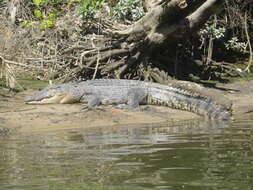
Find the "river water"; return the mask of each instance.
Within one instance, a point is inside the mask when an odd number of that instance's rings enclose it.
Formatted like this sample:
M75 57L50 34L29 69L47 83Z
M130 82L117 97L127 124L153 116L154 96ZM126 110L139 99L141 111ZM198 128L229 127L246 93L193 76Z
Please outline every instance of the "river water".
M253 120L243 120L230 123L211 122L196 120L182 122L142 125L106 126L98 128L78 129L55 131L49 134L22 134L17 131L10 134L0 136L0 190L25 190L44 190L48 189L57 190L106 189L170 189L175 190L179 189L200 190L253 190Z

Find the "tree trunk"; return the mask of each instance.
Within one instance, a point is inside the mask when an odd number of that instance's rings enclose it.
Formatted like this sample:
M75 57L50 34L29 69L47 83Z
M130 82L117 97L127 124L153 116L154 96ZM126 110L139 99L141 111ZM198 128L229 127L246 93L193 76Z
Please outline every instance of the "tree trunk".
M117 78L133 78L138 75L145 79L151 75L153 79L159 82L163 82L162 75L167 76L159 70L161 67L152 70L152 72L148 72L147 59L151 54L155 54L160 48L166 45L166 47L173 46L178 41L186 38L197 31L208 20L210 16L216 13L222 8L223 2L222 0L146 0L144 5L147 11L148 11L144 17L135 23L122 30L114 31L110 31L113 37L113 41L117 41L116 45L113 46L106 50L104 49L99 49L99 55L92 56L87 59L87 65L77 69L79 71L96 64L99 58L99 62L108 60L109 58L115 60L111 63L107 63L106 66L96 67L96 74L98 69L103 77L106 76Z
M173 43L186 37L190 34L197 31L208 19L212 15L218 11L223 3L223 0L197 0L193 1L187 0L156 1L152 0L146 0L149 10L147 14L141 19L137 22L127 28L126 30L117 32L119 35L126 36L126 40L128 43L143 44L148 45L149 49L162 45L166 42ZM147 46L145 46L145 50L147 50Z
M99 28L99 34L86 35L81 39L79 38L72 40L68 35L74 34L68 30L72 25L67 28L57 28L50 30L50 34L45 32L41 36L42 41L47 37L51 43L45 42L43 48L49 48L44 54L37 53L39 57L49 57L53 60L57 60L53 63L59 64L59 68L56 77L66 80L70 80L82 77L83 79L92 78L136 78L156 81L162 83L168 80L168 62L174 62L176 73L177 67L177 62L169 55L177 55L175 48L178 43L196 32L208 19L212 15L221 10L224 0L145 0L144 7L145 5L146 15L136 22L131 25L118 26L115 22L113 26L111 21L101 18L101 23L94 23L100 26L105 26L102 31ZM10 0L8 6L9 17L14 24L15 23L20 0ZM75 16L69 17L62 17L62 22L69 23L67 22L75 23ZM165 56L160 53L165 50L171 54ZM87 20L82 20L86 26L90 24ZM110 29L104 30L106 28L110 28L111 25L115 30ZM89 46L87 42L91 42L92 47ZM63 70L68 70L68 72L63 73ZM63 18L71 18L69 21ZM82 45L78 45L80 41ZM42 60L36 59L40 62Z

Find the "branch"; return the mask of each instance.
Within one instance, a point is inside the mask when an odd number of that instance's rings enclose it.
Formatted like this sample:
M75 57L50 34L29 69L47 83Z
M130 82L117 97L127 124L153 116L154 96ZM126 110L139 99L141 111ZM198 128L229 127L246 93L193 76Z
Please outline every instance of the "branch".
M8 60L4 58L4 57L0 55L0 59L5 63L14 65L24 67L36 68L37 70L37 67L33 66L29 66L25 64L13 61Z
M248 71L246 72L250 73L250 68L253 56L252 48L249 35L248 33L247 22L247 14L245 11L245 21L244 23L245 27L245 31L249 47L250 54L249 58L249 62L247 66L244 71L244 72Z
M103 61L113 56L122 54L127 53L129 53L129 50L125 49L117 49L113 50L109 50L108 52L104 52L104 53L102 56L101 54L100 61ZM86 66L89 67L91 67L96 61L97 63L97 56L91 58L93 59L89 62L88 62Z
M186 36L188 36L193 33L194 33L199 30L209 18L209 17L223 9L221 8L224 6L222 6L224 2L221 0L206 0L206 2L204 3L198 8L190 15L185 18L184 18L178 23L170 25L166 28L169 28L163 32L164 36L170 41L168 42L173 42ZM159 40L162 41L163 39Z
M208 0L194 12L189 16L187 18L189 25L189 29L191 32L195 32L197 30L201 27L202 27L205 22L209 19L209 17L218 12L222 9L222 6L224 2L221 0Z
M173 21L182 19L184 17L190 12L194 9L196 3L195 2L190 5L192 6L188 6L186 0L172 0L167 3L165 0L163 0L163 2L160 1L157 3L152 2L154 7L148 12L147 13L144 17L135 23L125 30L114 32L117 34L122 36L135 34L137 36L144 35L148 33L150 31L155 29L159 26L157 25L165 24L165 23L169 24L169 21ZM204 0L199 0L196 2L202 1Z

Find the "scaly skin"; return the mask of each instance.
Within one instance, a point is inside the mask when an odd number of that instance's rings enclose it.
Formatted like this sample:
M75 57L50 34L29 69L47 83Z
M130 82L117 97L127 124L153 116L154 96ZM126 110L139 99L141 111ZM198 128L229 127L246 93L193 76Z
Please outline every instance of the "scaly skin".
M231 114L230 109L213 101L210 97L202 96L201 94L182 87L177 87L170 85L163 85L154 83L132 80L104 79L92 80L55 85L50 86L31 96L26 97L25 102L28 104L37 104L60 103L64 103L87 102L90 107L92 107L101 104L123 104L127 103L130 108L134 108L139 106L139 104L147 104L168 106L172 108L190 111L202 115L209 117L207 118L226 120L230 119Z

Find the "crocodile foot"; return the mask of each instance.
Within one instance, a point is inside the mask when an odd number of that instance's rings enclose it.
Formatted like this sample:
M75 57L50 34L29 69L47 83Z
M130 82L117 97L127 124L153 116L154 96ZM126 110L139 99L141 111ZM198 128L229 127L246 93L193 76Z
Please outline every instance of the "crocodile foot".
M87 105L85 105L80 109L83 111L106 111L105 107L100 105L101 106L97 106L91 107Z

